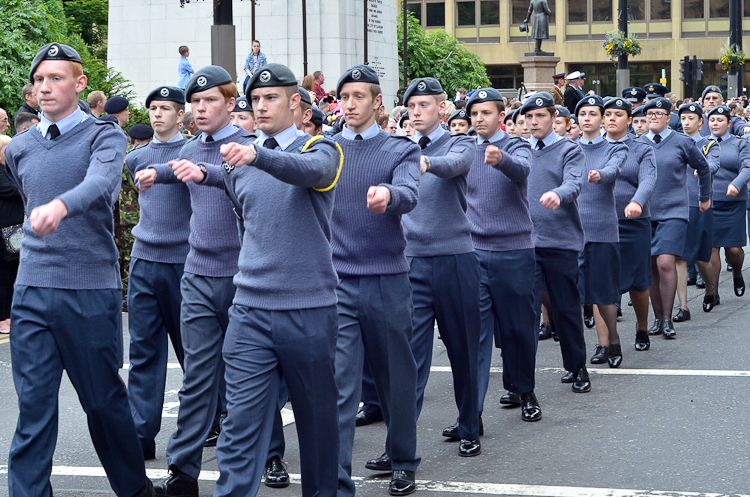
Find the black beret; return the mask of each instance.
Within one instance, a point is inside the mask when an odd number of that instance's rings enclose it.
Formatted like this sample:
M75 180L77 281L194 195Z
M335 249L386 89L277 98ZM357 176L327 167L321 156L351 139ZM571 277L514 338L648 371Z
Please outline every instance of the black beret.
M519 114L525 115L529 111L551 107L555 107L554 99L550 93L546 92L537 92L527 97L520 109Z
M650 83L644 87L644 90L647 91L647 97L651 98L656 97L663 97L669 92L669 88L661 84L657 83Z
M316 127L321 126L322 126L324 118L322 111L316 107L312 106L312 116L310 120Z
M514 109L506 113L505 117L504 118L503 123L505 123L509 121L515 122L515 116L517 113L518 109Z
M245 111L250 112L254 112L251 105L245 96L242 96L235 99L235 106L232 112L243 112Z
M647 97L647 93L644 89L637 87L627 87L622 92L622 97L627 99L631 102L635 102L642 101Z
M152 101L169 101L181 104L185 104L185 97L184 90L178 87L166 86L160 86L150 92L146 99L145 105L147 109Z
M603 114L604 105L604 101L600 96L596 95L590 95L585 97L579 101L575 108L575 115L577 116L581 108L591 106L595 106L600 108Z
M298 86L298 93L299 93L301 97L301 101L306 103L310 105L312 105L312 101L309 92L304 88L300 86Z
M126 98L119 96L115 96L108 99L105 105L104 110L107 114L115 114L120 112L128 108L129 102Z
M632 115L632 117L645 117L644 110L644 106L641 106L633 110Z
M398 123L399 127L403 127L403 123L404 121L408 121L410 120L408 112L403 114L402 114L400 118Z
M556 106L557 114L558 117L565 117L570 118L570 112L566 107L562 106Z
M342 88L345 83L354 82L362 82L376 84L380 84L379 78L376 72L369 65L357 65L350 68L342 75L337 84L336 90L336 94L340 99L340 93Z
M714 85L710 85L705 88L702 93L702 97L700 98L705 98L708 93L719 93L719 95L723 95L719 87Z
M571 123L574 124L578 125L579 124L578 119L576 115L571 115L570 118Z
M29 76L29 81L33 84L33 75L40 63L45 60L58 60L75 62L81 64L82 64L81 58L77 51L71 47L67 45L54 42L47 44L40 48L32 61Z
M450 125L451 121L456 119L463 120L464 120L470 123L470 117L465 110L466 109L460 109L453 112L447 121L448 125Z
M425 78L420 78L413 80L403 95L403 104L408 106L408 101L411 96L434 95L439 95L443 93L443 87L437 79L430 77Z
M466 106L466 110L469 115L471 114L471 106L477 103L482 103L492 101L503 101L503 97L499 91L492 88L483 88L485 89L480 89L474 92L467 102Z
M148 139L153 137L154 131L151 127L143 124L136 124L129 128L127 133L131 138L136 139L143 140Z
M710 117L714 115L719 115L727 117L728 120L731 120L731 111L729 107L725 105L721 105L715 107L707 113L707 117Z
M604 103L604 109L614 109L625 110L628 114L632 114L632 105L627 99L621 98L608 97L608 98Z
M193 93L200 92L219 86L233 82L233 79L225 69L219 66L211 65L203 68L195 72L188 82L185 89L185 99L189 102Z
M652 100L644 105L644 113L646 113L650 110L655 109L665 110L668 114L671 113L672 103L667 99L663 97L659 97Z
M298 86L297 80L293 72L287 67L281 64L276 63L272 63L262 67L262 70L256 71L252 77L246 84L244 89L246 97L250 95L252 90L256 88L267 87L279 87Z
M116 116L109 114L105 115L102 115L98 120L112 122L119 125L119 121Z
M701 117L703 116L703 109L699 104L695 103L690 103L682 105L677 112L680 116L684 114L689 113L695 114Z

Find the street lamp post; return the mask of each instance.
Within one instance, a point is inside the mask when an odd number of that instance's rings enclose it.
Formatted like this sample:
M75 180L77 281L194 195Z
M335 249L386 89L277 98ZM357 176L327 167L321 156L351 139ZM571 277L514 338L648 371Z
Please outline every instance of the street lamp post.
M729 42L730 46L735 45L737 50L742 50L742 0L729 0L729 17L730 21ZM728 74L727 86L728 98L735 98L743 94L742 87L743 83L742 79L743 71L736 67L730 67Z
M616 74L617 84L617 94L621 96L624 89L630 86L630 74L627 55L619 55ZM627 35L628 30L627 7L628 9L627 0L619 0L618 11L618 29Z
M214 23L211 28L211 63L222 67L228 71L231 76L236 77L236 61L235 28L233 21L232 0L214 0Z

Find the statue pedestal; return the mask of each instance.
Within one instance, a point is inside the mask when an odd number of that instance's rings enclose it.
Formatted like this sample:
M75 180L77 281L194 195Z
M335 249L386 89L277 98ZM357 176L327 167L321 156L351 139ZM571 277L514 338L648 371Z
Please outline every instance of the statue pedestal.
M544 55L528 54L519 60L524 70L524 85L529 92L544 91L551 91L554 85L552 77L556 72L556 66L561 61L560 57Z

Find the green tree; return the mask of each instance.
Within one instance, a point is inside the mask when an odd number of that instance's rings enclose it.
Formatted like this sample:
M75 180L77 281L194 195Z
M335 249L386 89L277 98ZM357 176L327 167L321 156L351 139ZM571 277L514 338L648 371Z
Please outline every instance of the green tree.
M96 58L106 60L108 25L108 0L66 0L63 5L65 17L69 28L80 36Z
M422 77L433 77L439 80L449 96L454 95L458 88L464 87L470 90L479 87L487 87L491 86L484 64L477 55L465 48L464 44L443 30L433 30L429 32L425 32L418 20L409 12L407 23L408 30L407 35L408 73L409 81ZM401 34L403 30L403 17L399 14L398 21L399 79L401 88L405 86L403 79L403 38Z

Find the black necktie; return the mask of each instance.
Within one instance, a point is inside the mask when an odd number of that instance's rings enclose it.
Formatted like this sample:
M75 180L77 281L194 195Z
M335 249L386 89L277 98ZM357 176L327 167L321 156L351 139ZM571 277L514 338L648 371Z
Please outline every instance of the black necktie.
M489 140L485 140L481 143L485 144L489 144L490 142Z
M538 141L537 144L538 150L542 150L545 146L544 142L542 141Z
M274 139L276 138L267 138L264 143L264 147L272 150L274 149L278 146L278 142Z
M53 140L60 136L60 132L58 128L55 124L49 125L48 132L51 137L49 138Z
M363 136L362 138L361 134L357 134L354 139L355 140L363 140Z
M718 139L717 137L717 142L720 143L722 142L722 138L720 136Z
M419 139L419 145L421 149L425 149L428 145L430 142L430 138L426 136L424 136Z
M656 144L660 143L661 139L661 136L658 134L657 133L654 137L654 141Z
M214 138L211 136L207 136L206 140L205 140L207 143L214 142Z

